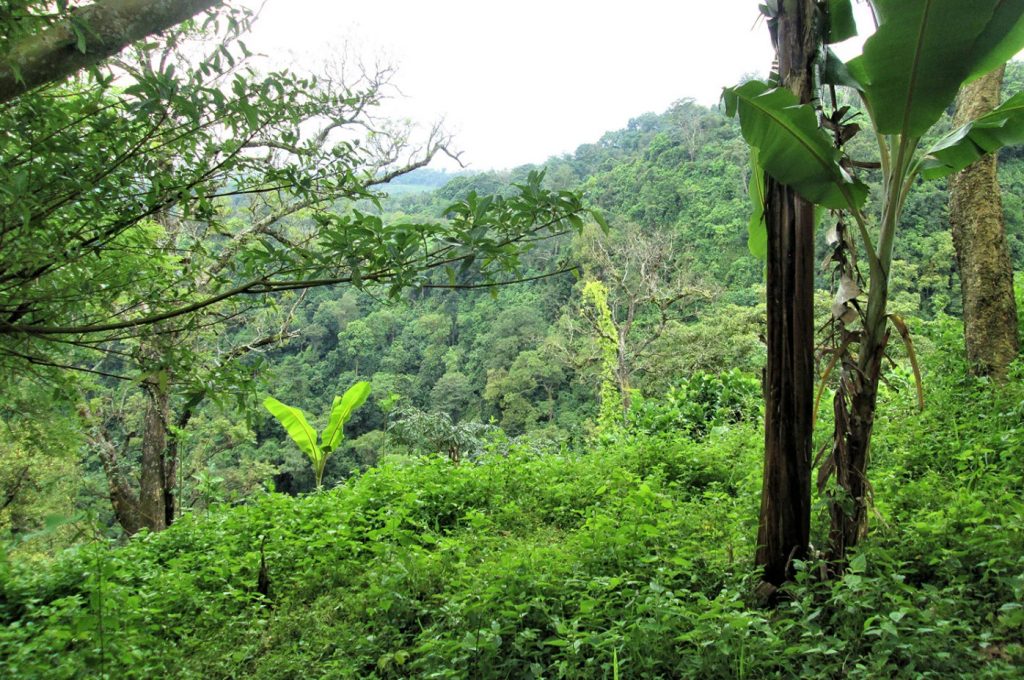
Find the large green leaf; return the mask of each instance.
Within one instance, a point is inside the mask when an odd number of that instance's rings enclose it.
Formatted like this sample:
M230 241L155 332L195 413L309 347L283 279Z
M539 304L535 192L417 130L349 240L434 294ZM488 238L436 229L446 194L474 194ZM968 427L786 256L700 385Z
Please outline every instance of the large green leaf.
M317 445L316 432L308 423L303 412L299 409L285 405L271 396L262 401L265 408L278 419L289 435L314 464L318 463L322 457L322 452Z
M828 11L828 26L826 43L830 44L841 42L858 34L852 8L851 0L829 0L827 5Z
M860 89L860 84L851 74L847 66L835 53L831 48L826 48L825 55L825 66L822 76L822 84L837 85Z
M929 149L921 167L921 175L927 179L940 178L961 170L988 153L993 152L1004 146L1024 143L1024 93L1019 93L989 113L951 132Z
M974 67L967 80L969 82L990 72L1013 58L1024 46L1024 15L1018 3L1012 2L1002 2L997 5L990 28L1003 37L1000 41L997 36L991 38L984 33L976 43L980 49L984 48L987 52L986 56L978 56ZM1008 25L1010 30L1005 30Z
M939 119L965 79L994 60L1003 59L1024 47L1024 32L1019 25L1024 12L1024 0L873 0L881 22L878 30L865 42L863 54L848 63L849 71L860 84L871 109L876 128L883 134L901 134L919 138Z
M785 88L772 88L761 81L751 81L735 88L727 88L723 94L727 115L739 115L743 136L750 146L757 149L758 161L765 171L778 181L792 187L808 201L830 208L840 209L862 205L867 195L867 187L860 182L852 179L839 164L840 154L827 134L819 128L815 111L810 105L800 105L795 95Z
M748 191L752 206L751 214L748 226L748 247L752 255L762 260L767 260L767 227L765 217L766 185L763 168L758 164L756 147L751 149L751 176Z
M353 411L365 402L371 390L370 382L361 381L356 383L346 391L344 395L340 397L336 396L333 401L329 423L327 427L322 433L323 447L326 452L334 451L344 438L343 426L350 418Z

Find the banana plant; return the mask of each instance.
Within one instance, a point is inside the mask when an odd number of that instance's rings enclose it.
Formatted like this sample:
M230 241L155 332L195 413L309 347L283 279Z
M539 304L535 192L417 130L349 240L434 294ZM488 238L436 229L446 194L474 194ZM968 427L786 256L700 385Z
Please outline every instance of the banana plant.
M314 470L317 490L322 489L322 480L327 458L334 451L338 448L344 438L343 427L350 418L353 411L364 403L371 391L370 382L360 381L349 388L343 396L335 396L333 402L327 427L319 435L309 424L304 413L300 409L286 405L272 397L266 398L263 403L264 407L277 418L292 439L309 458Z
M928 147L921 143L927 132L939 121L963 84L992 71L1024 48L1024 0L870 0L877 27L864 44L862 54L844 64L823 43L819 69L822 86L853 88L858 94L877 143L881 185L880 213L871 216L866 211L867 186L853 175L857 168L872 165L846 157L844 144L858 129L842 108L827 118L811 105L801 105L789 91L768 82L751 81L723 92L727 115L739 117L742 131L756 161L756 178L766 173L820 207L841 211L827 237L840 281L832 315L839 329L829 369L840 363L841 377L834 401L833 448L819 470L820 491L833 475L841 492L833 496L830 555L840 561L865 530L869 489L866 478L869 446L885 349L894 328L914 354L905 323L888 311L888 284L900 215L908 195L918 181L946 177L1005 145L1024 143L1024 93L1015 95L993 111L958 128ZM844 17L842 37L849 37L850 0L819 2L826 19ZM764 205L757 202L750 224L752 251L762 251ZM868 277L860 276L855 261L860 253L867 257ZM750 191L755 201L764 192ZM820 42L829 42L827 29ZM794 0L768 0L772 4Z

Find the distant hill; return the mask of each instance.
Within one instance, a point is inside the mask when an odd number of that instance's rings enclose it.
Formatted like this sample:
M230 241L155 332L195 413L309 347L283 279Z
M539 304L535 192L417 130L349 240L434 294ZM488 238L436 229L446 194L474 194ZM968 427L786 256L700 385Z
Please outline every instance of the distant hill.
M453 179L470 173L466 171L449 172L443 169L421 168L396 178L383 187L390 194L395 196L436 190L445 185Z

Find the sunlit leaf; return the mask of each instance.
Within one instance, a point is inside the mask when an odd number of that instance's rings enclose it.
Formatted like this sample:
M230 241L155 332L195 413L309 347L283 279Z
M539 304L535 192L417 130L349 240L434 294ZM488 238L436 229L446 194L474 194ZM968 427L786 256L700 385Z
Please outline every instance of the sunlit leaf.
M267 397L263 402L264 407L277 418L293 440L306 455L316 464L323 454L317 444L317 438L315 430L309 425L303 412L299 409L286 405L272 397Z
M366 381L360 381L348 389L343 396L334 398L328 427L322 433L323 446L326 451L334 451L343 439L343 426L350 418L353 411L364 403L371 391L371 384Z

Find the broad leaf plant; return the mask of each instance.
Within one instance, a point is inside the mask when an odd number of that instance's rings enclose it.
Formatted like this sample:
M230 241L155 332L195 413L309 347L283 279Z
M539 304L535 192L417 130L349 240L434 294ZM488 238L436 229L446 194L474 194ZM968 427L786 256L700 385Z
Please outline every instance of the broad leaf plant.
M818 488L823 492L834 474L838 488L832 488L832 556L842 557L864 532L869 491L866 474L873 417L886 347L893 328L903 337L913 362L914 354L906 324L888 309L888 287L901 211L917 181L938 179L962 170L983 155L1024 141L1024 93L1017 94L989 113L954 130L927 146L922 141L954 100L961 86L995 69L1024 48L1024 0L871 0L869 4L877 25L858 56L844 64L827 45L856 34L850 0L829 0L818 3L820 50L818 62L819 84L830 93L834 111L826 115L819 103L801 105L790 91L772 82L751 81L724 91L726 114L738 117L755 164L750 194L756 205L750 226L752 253L765 256L764 173L789 186L815 205L835 211L827 237L838 283L833 312L834 335L824 379L838 365L841 371L834 403L835 426L832 449L819 468ZM847 142L861 128L849 107L835 107L837 87L853 88L878 147L878 163L858 161L847 156ZM881 174L880 212L871 215L867 208L868 186L855 175L862 168L876 166ZM761 8L770 23L786 0L771 0ZM867 260L867 277L858 270L858 257ZM921 403L920 376L914 363Z
M318 491L322 486L322 481L327 459L330 454L337 450L344 438L344 426L351 417L353 411L364 403L371 391L370 382L360 381L349 388L343 396L335 396L330 413L328 425L319 435L309 424L302 410L286 405L272 397L267 397L263 403L264 407L275 416L299 448L307 455L313 467Z

